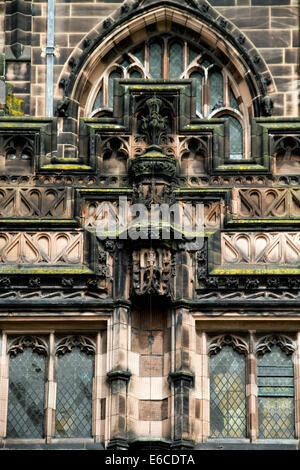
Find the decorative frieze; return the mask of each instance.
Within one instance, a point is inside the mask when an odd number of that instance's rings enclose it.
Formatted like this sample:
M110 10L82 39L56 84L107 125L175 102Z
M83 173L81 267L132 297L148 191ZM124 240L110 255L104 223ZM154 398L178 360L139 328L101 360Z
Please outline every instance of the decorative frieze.
M71 217L71 188L55 188L51 187L47 188L35 187L27 188L29 187L1 187L0 192L0 217L44 217L48 218L61 217Z
M270 188L232 189L232 214L234 217L247 218L273 217L280 218L300 218L300 188L276 188L268 187Z
M294 266L299 264L300 258L300 232L294 232L228 232L221 234L221 245L222 265L242 264L255 265L285 265Z
M0 264L13 265L19 264L24 265L50 265L75 265L83 263L83 232L65 232L0 232Z

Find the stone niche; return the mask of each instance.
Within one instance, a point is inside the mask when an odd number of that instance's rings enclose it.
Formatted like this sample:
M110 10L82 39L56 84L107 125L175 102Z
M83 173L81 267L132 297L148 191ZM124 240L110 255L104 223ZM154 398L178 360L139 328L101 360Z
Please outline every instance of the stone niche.
M278 174L300 174L300 140L299 136L291 135L285 135L287 136L282 136L276 139L275 152L274 151L275 165L275 172Z

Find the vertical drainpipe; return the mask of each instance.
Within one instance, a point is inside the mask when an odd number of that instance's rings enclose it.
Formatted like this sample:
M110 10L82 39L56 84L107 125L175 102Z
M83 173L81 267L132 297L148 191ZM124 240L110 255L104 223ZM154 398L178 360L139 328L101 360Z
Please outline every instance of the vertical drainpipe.
M54 47L54 16L55 0L48 0L48 10L47 33L46 60L46 117L53 117L53 77L54 55L55 50Z

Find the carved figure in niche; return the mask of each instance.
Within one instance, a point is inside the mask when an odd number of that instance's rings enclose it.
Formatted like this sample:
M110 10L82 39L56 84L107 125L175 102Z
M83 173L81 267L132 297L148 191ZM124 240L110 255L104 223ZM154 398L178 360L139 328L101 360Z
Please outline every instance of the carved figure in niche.
M126 174L127 166L127 156L128 158L127 152L122 142L118 138L114 138L108 141L107 141L104 149L102 165L102 172L105 174L111 174L115 175L122 174Z
M162 117L159 112L162 102L158 97L154 97L147 100L146 103L149 113L146 117L142 116L142 120L141 131L147 135L148 139L148 143L151 145L158 146L160 142L161 137L166 133L166 123L167 117Z
M31 141L25 137L21 136L16 137L10 137L7 141L5 147L5 170L9 173L20 174L27 173L31 171L33 152L33 146Z
M199 139L192 138L185 142L183 149L183 153L181 159L181 169L183 174L193 175L196 174L201 174L205 173L205 157L206 153L202 143Z
M281 139L277 142L274 155L276 160L276 173L296 173L296 174L300 173L300 140L292 136L288 136Z

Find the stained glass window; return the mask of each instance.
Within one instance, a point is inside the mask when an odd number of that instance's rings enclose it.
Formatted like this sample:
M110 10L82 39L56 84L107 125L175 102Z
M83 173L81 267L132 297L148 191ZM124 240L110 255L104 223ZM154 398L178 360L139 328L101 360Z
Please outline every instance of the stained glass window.
M170 52L169 65L170 69L169 74L170 78L179 78L183 70L183 48L181 44L179 43L173 43L170 47Z
M155 42L149 46L149 72L152 78L161 78L162 76L162 48L160 44L161 43Z
M75 346L71 351L59 357L57 367L57 394L56 417L56 436L65 438L70 437L76 438L83 437L91 437L92 407L92 388L93 366L93 355L88 355Z
M136 79L137 78L142 78L142 76L140 72L136 70L133 70L130 74L130 78Z
M219 353L210 357L210 423L211 437L216 438L242 438L246 436L246 405L245 382L245 356L235 351L229 346L225 345Z
M144 59L145 55L144 51L144 47L134 52L134 55L143 66L144 64Z
M102 107L102 90L101 88L97 94L94 104L93 109L93 111Z
M197 51L194 49L190 47L189 50L189 61L190 63L194 60L199 56L199 51Z
M113 95L114 79L118 79L122 78L121 73L116 71L114 71L110 74L109 78L108 89L109 98L109 102L108 104L111 109L113 106Z
M229 138L230 154L230 159L242 159L243 155L243 137L242 127L238 120L231 116L229 116ZM228 116L224 116L224 117L228 117Z
M294 438L294 376L292 356L288 356L275 344L271 351L261 356L258 356L258 370L257 374L258 386L258 404L259 434L260 438L282 438L290 439Z
M9 386L8 405L7 428L7 438L43 438L44 397L45 375L45 357L33 351L31 347L26 347L23 352L19 353L15 356L11 356L9 360Z
M228 117L230 114L229 123L229 151L226 158L235 159L242 159L244 147L248 151L249 131L250 127L248 117L244 113L245 107L239 95L239 88L230 72L215 58L211 55L181 38L175 38L168 35L162 35L125 52L116 62L120 68L114 71L107 76L105 70L101 78L102 88L97 95L90 114L95 116L101 107L113 108L113 83L116 78L129 78L136 79L141 78L174 80L180 78L195 78L197 83L196 106L197 116L206 119ZM246 136L246 144L242 143Z
M209 80L209 90L210 106L210 110L211 112L223 106L223 78L221 73L217 71L215 71L211 73Z
M193 72L190 76L190 78L192 78L196 79L196 109L197 113L201 114L202 108L202 75L198 72Z
M239 111L239 106L234 94L233 93L231 89L230 90L230 104L231 108L235 109L235 110Z

